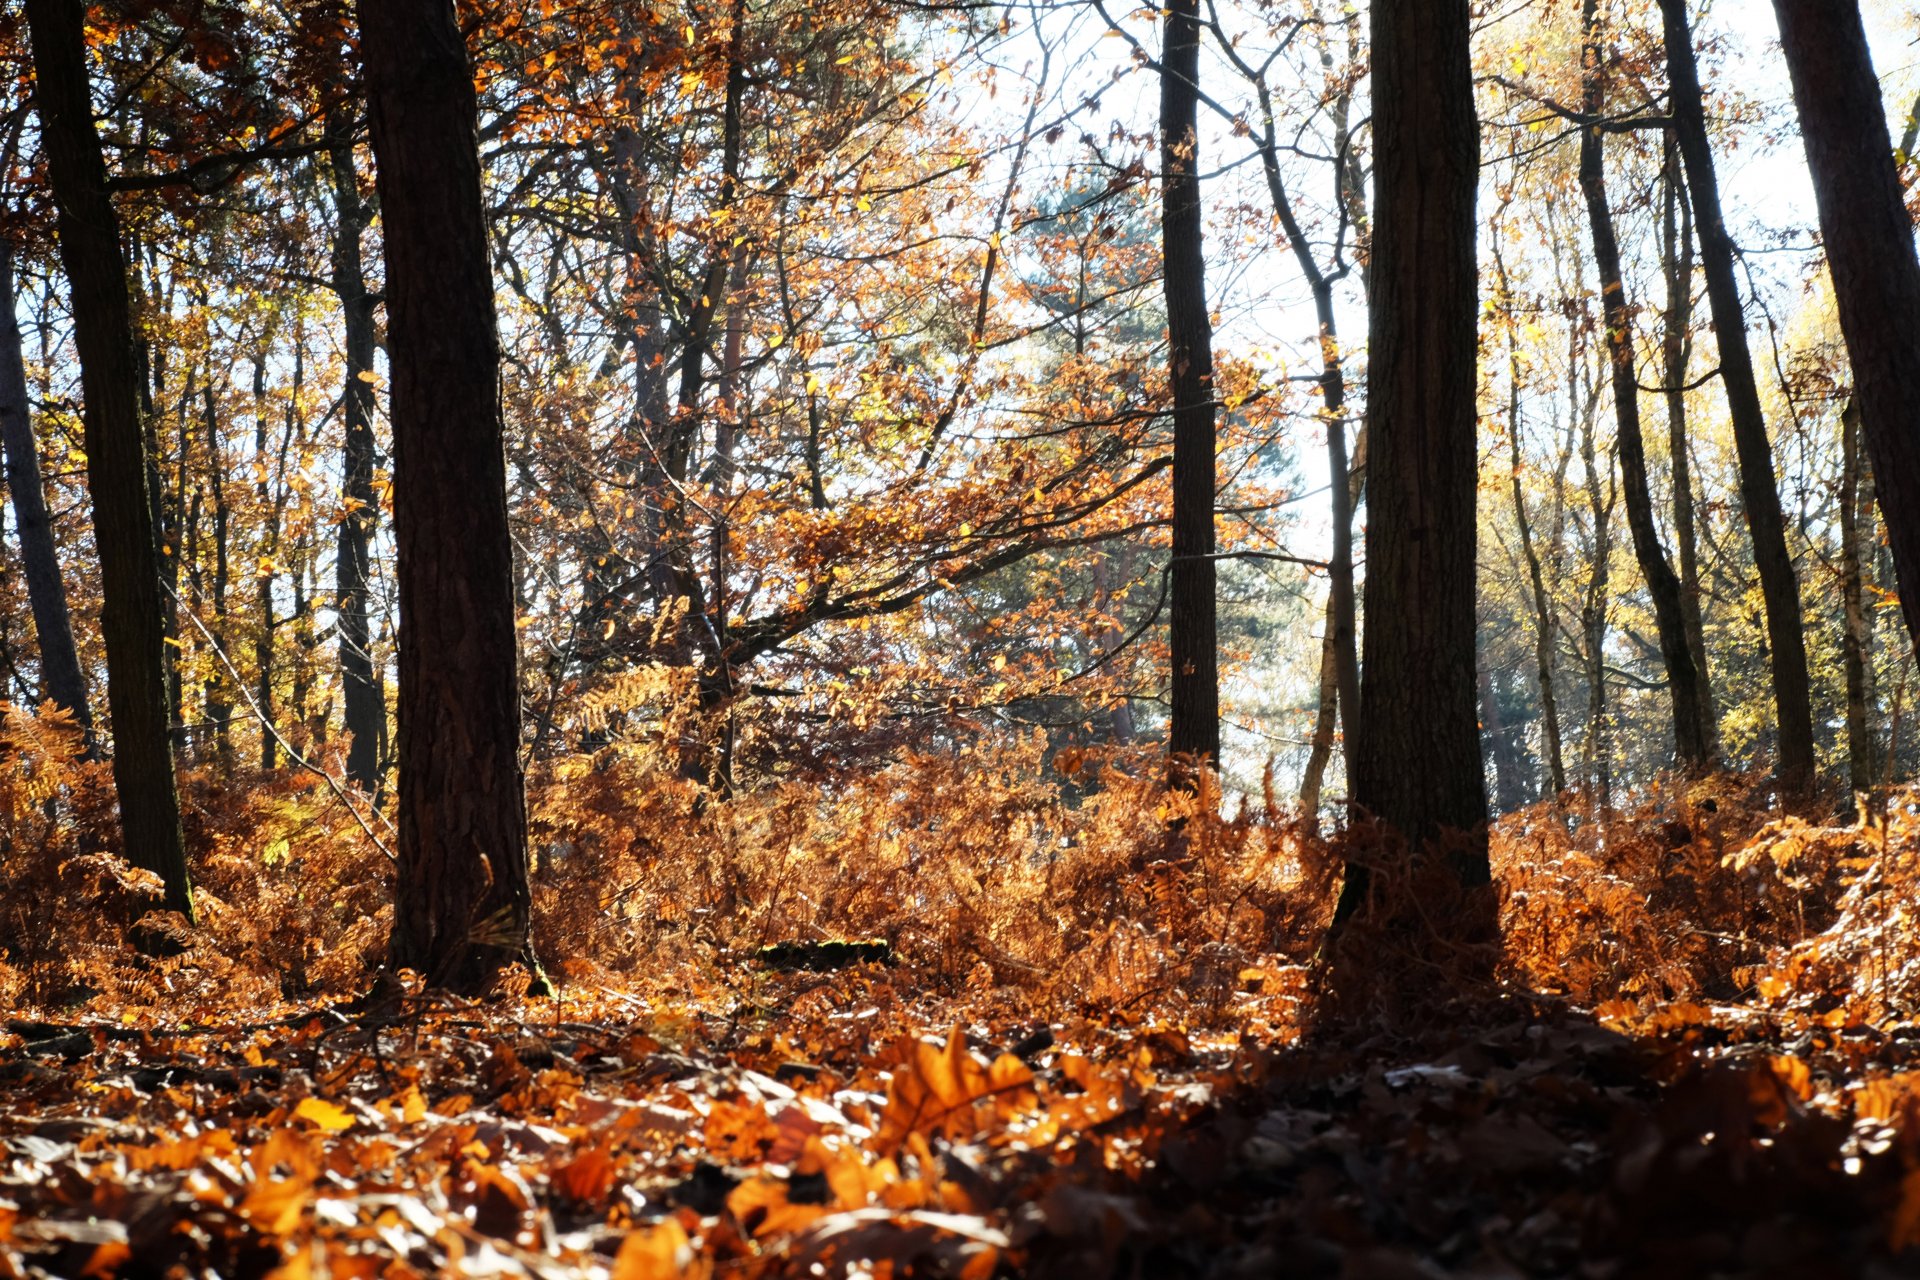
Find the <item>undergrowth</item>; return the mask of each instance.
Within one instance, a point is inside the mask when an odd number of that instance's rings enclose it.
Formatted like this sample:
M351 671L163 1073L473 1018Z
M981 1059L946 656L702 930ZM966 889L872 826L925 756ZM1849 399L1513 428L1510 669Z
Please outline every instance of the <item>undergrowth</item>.
M991 739L824 783L808 778L719 801L680 779L656 749L628 743L533 765L529 777L537 946L562 980L613 989L692 980L735 983L758 947L841 938L884 939L916 988L936 994L1012 991L1037 1012L1217 1023L1255 1006L1278 1032L1298 1027L1309 971L1327 930L1344 851L1273 793L1222 804L1217 792L1169 797L1156 756L1140 751L1071 754L1071 776L1048 762L1043 738ZM1806 1015L1834 1026L1882 1021L1912 1006L1920 984L1920 947L1906 905L1915 900L1920 804L1907 789L1834 815L1833 803L1786 813L1761 779L1724 774L1662 787L1638 808L1598 814L1577 797L1542 803L1500 819L1490 840L1501 905L1501 976L1511 985L1618 1012L1684 1002L1734 1002ZM0 866L9 882L0 919L0 1001L22 1010L218 1009L364 991L384 958L392 875L378 817L360 797L358 818L322 779L296 773L184 771L183 796L199 926L156 915L158 882L116 856L110 777L57 712L0 712ZM156 959L126 945L127 925L143 917L171 933L181 952Z

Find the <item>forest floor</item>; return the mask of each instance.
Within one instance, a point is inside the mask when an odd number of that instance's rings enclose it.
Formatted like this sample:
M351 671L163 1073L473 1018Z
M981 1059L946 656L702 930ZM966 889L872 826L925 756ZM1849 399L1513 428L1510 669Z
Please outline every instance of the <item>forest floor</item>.
M1494 996L1444 1012L1426 1035L1281 1039L1262 1034L1276 998L1242 992L1238 1015L1209 1030L1119 1019L1035 1024L1007 990L939 1000L913 995L911 974L872 963L829 974L741 971L736 981L638 996L568 988L557 999L482 1005L418 995L366 1012L312 1004L243 1027L195 1009L210 1025L10 1023L0 1058L0 1275L302 1277L441 1275L569 1277L770 1276L1322 1276L1372 1280L1441 1276L1891 1276L1920 1272L1920 1133L1904 1070L1920 1052L1920 1027L1873 1028L1732 1005L1618 1003L1606 1020L1543 997Z

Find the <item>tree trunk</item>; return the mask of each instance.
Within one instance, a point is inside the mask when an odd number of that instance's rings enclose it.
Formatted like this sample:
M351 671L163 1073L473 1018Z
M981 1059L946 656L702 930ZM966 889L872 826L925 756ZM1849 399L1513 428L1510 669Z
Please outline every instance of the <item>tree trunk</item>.
M1701 720L1696 665L1687 638L1680 581L1670 566L1656 527L1640 417L1631 310L1625 292L1619 245L1607 192L1602 129L1596 126L1582 129L1579 172L1602 291L1603 319L1616 418L1617 446L1626 513L1638 565L1652 601L1660 647L1668 678L1676 754L1683 769L1700 770L1710 763L1708 734ZM1583 0L1583 115L1597 119L1605 109L1605 70L1595 0Z
M359 0L378 191L384 226L395 461L397 573L400 600L399 843L392 962L456 990L484 990L502 965L518 959L538 974L531 943L525 799L519 756L519 690L495 304L476 139L477 106L469 59L451 0Z
M1852 364L1860 422L1886 526L1910 640L1920 644L1920 268L1881 99L1856 0L1774 0L1816 196L1840 320Z
M6 476L19 533L24 574L40 652L42 695L70 713L82 731L89 757L98 750L85 679L73 637L68 601L45 495L37 444L33 431L21 336L16 307L13 245L0 243L0 445L4 446Z
M1842 651L1847 703L1847 730L1850 787L1856 791L1868 790L1878 782L1878 747L1873 725L1873 692L1871 686L1870 617L1864 598L1861 529L1863 514L1871 533L1871 510L1865 498L1867 486L1863 484L1858 401L1850 397L1842 413L1842 478L1839 499L1841 523L1840 568L1843 608Z
M81 366L84 435L103 598L101 627L107 655L109 719L113 740L113 769L127 860L162 877L167 908L194 919L169 736L157 553L151 516L126 265L90 101L82 0L27 0L38 107L63 263L69 280L75 342Z
M1200 25L1197 0L1171 0L1164 22L1160 115L1162 186L1163 281L1168 320L1169 378L1174 426L1170 587L1170 783L1191 786L1195 766L1217 764L1220 743L1216 637L1215 492L1215 422L1211 324L1206 301L1197 126Z
M213 573L211 585L212 622L209 628L217 653L204 688L206 717L212 727L215 763L224 771L232 765L231 723L233 710L232 698L227 689L227 664L232 658L229 642L227 597L231 572L229 538L232 514L227 496L225 462L220 445L217 409L211 379L203 387L208 458L208 481L212 501Z
M1491 883L1484 829L1487 811L1476 702L1477 291L1475 202L1479 159L1466 0L1376 0L1371 13L1374 59L1375 194L1372 230L1365 610L1367 620L1351 793L1356 804L1418 845L1453 829L1468 835L1452 852L1452 874L1470 891ZM1336 913L1336 930L1368 898L1369 867L1352 862ZM1481 937L1491 929L1491 893L1475 893L1486 913L1449 924L1464 937Z
M342 412L345 429L342 496L344 511L338 530L335 602L344 706L344 726L351 738L346 761L347 779L371 795L381 791L379 745L386 713L383 682L372 658L369 613L372 538L379 511L374 485L373 373L375 346L373 307L364 276L360 237L370 218L359 193L354 156L352 120L343 106L333 109L326 120L328 159L336 218L333 245L331 282L343 312L345 360Z
M1660 0L1664 21L1674 125L1688 177L1720 359L1721 380L1725 388L1741 474L1741 491L1765 607L1779 739L1778 778L1788 793L1804 793L1813 783L1815 766L1810 689L1797 580L1786 542L1771 449L1748 346L1745 317L1734 271L1735 248L1725 226L1688 21L1686 0Z
M1588 721L1583 756L1590 798L1601 812L1611 809L1611 751L1607 718L1604 651L1608 625L1613 494L1603 495L1591 412L1583 421L1582 450L1588 500L1593 523L1589 583L1581 614L1588 683Z
M270 499L267 458L268 426L264 349L254 356L252 385L255 425L256 500L267 521L259 539L255 584L256 612L254 647L256 674L255 703L265 723L261 728L261 769L272 770L277 765L277 742L269 727L274 718L274 637L275 623L273 590L276 574L270 563L277 552L281 512L278 504ZM300 362L300 352L296 348L296 370Z
M1677 547L1685 631L1695 665L1699 720L1706 730L1709 757L1720 756L1720 733L1705 638L1686 411L1686 376L1691 354L1693 234L1690 206L1686 200L1679 158L1669 131L1663 167L1663 270L1667 294L1662 341L1675 543Z

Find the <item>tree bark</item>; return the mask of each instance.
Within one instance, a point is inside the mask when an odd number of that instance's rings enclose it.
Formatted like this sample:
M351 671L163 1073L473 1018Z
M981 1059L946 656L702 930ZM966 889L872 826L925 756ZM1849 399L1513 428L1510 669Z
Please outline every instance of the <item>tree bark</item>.
M1371 13L1374 60L1375 195L1372 228L1365 613L1367 618L1352 795L1356 804L1418 845L1451 830L1468 834L1452 855L1453 874L1468 889L1491 884L1485 832L1487 809L1476 703L1477 287L1475 204L1479 159L1466 0L1376 0ZM1350 862L1336 916L1337 929L1368 897L1369 867ZM1491 922L1490 892L1486 919L1456 922L1464 933L1479 936Z
M1850 397L1842 413L1842 479L1839 499L1841 523L1840 568L1843 609L1842 653L1847 703L1846 713L1850 787L1856 791L1868 790L1878 783L1878 747L1873 725L1874 695L1871 682L1870 615L1865 602L1862 556L1862 517L1870 534L1872 526L1869 487L1863 483L1858 400Z
M69 712L83 733L88 756L98 751L84 674L72 634L70 610L45 495L37 443L33 431L21 333L17 317L13 245L0 243L0 446L4 447L6 477L19 533L24 574L39 647L43 696Z
M539 975L531 944L525 799L518 753L520 714L496 315L476 137L477 106L469 59L451 0L360 0L358 7L385 242L400 624L398 876L391 958L437 984L464 991L484 990L502 965L518 959Z
M1637 560L1653 606L1660 649L1668 677L1676 755L1683 769L1700 770L1710 763L1708 734L1701 720L1696 666L1686 633L1681 584L1668 561L1656 527L1640 417L1631 310L1626 297L1619 246L1606 186L1603 132L1597 125L1582 129L1579 171L1602 292L1603 320L1616 419L1617 448L1627 520ZM1598 118L1605 109L1606 74L1595 0L1583 0L1583 115Z
M347 779L371 795L382 790L379 748L386 712L383 680L372 659L369 614L371 546L379 509L374 484L374 303L366 286L360 240L370 216L360 196L354 156L353 123L345 107L334 107L326 122L326 141L336 221L332 249L331 282L343 314L345 361L342 412L344 427L342 503L344 510L338 529L335 600L344 707L344 726L351 738L346 761Z
M1707 734L1708 754L1716 759L1720 752L1720 733L1705 638L1686 408L1686 376L1691 350L1693 251L1693 227L1678 156L1669 130L1663 167L1663 271L1667 293L1662 342L1673 514L1685 630L1696 668L1697 714Z
M1685 0L1660 0L1664 21L1674 127L1685 164L1719 353L1721 378L1726 393L1741 475L1741 492L1765 607L1779 743L1778 777L1783 790L1802 794L1813 784L1815 767L1810 687L1797 580L1786 542L1771 448L1748 345L1745 316L1734 272L1735 249L1724 222Z
M1774 0L1792 81L1841 323L1852 365L1860 423L1886 525L1910 641L1920 642L1920 267L1876 77L1856 0Z
M35 88L63 263L71 288L71 307L84 396L83 426L103 598L101 626L107 654L109 718L114 744L113 769L127 860L162 877L166 908L195 919L169 737L159 569L152 521L126 265L90 101L82 0L29 0L26 11L31 30Z
M1194 766L1217 764L1220 743L1216 637L1215 492L1215 420L1211 326L1205 291L1197 127L1200 26L1197 0L1171 0L1165 18L1160 111L1162 186L1163 283L1168 316L1169 374L1174 431L1170 601L1170 783L1191 786Z

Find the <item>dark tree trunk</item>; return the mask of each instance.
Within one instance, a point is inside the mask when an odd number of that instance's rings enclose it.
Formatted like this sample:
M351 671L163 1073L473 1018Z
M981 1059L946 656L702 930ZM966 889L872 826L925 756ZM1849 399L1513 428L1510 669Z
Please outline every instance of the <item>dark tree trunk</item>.
M46 505L43 478L32 423L21 336L16 309L14 250L10 244L0 244L0 445L4 445L6 477L20 537L22 561L39 648L43 696L70 712L83 733L89 756L98 750L85 679L73 638L68 600L59 563L52 523Z
M1590 801L1602 811L1611 810L1611 753L1606 694L1605 648L1610 603L1611 527L1615 490L1603 493L1595 437L1592 401L1583 417L1581 445L1587 495L1592 524L1588 586L1581 614L1588 692L1588 719L1583 755ZM1576 358L1571 367L1580 367Z
M166 907L194 919L169 734L161 601L125 258L90 102L84 29L85 5L78 0L28 0L37 101L63 263L70 283L74 338L81 366L84 432L103 600L101 626L107 654L109 719L113 740L113 770L127 859L163 878Z
M1373 7L1375 190L1372 229L1365 611L1363 670L1351 793L1356 804L1418 845L1451 830L1467 834L1453 852L1453 874L1469 891L1491 883L1484 829L1487 811L1476 702L1477 291L1475 202L1479 159L1466 0L1377 0ZM1357 861L1348 867L1336 921L1345 921L1368 898L1369 868ZM1482 936L1491 920L1491 893L1473 893L1486 901L1487 917L1454 921L1464 936Z
M1190 785L1193 766L1217 763L1220 743L1216 637L1215 492L1215 422L1211 325L1206 300L1197 132L1200 25L1197 0L1172 0L1165 17L1160 116L1164 293L1168 315L1169 375L1174 431L1170 603L1170 780L1176 785Z
M208 481L212 501L213 573L211 585L212 622L209 630L218 651L204 689L206 716L213 730L215 762L224 770L232 765L231 725L233 709L232 697L227 688L227 663L231 660L227 598L231 574L229 539L231 518L224 459L219 438L217 407L210 379L203 388L208 459Z
M1698 715L1707 733L1709 756L1719 757L1720 736L1705 638L1686 411L1686 373L1691 355L1693 228L1678 156L1669 130L1663 169L1663 272L1668 292L1662 343L1668 430L1668 446L1672 483L1673 527L1677 550L1686 636L1695 662Z
M1910 639L1920 643L1920 268L1881 99L1856 0L1774 0L1816 196L1841 325L1848 346L1861 427L1885 521Z
M349 780L370 794L381 791L379 748L386 713L383 681L372 660L369 603L372 540L378 512L374 480L375 442L373 425L374 305L365 283L360 241L369 216L359 193L354 154L352 121L345 108L334 108L327 120L328 159L336 218L331 281L342 310L345 344L345 364L342 409L345 431L342 498L345 512L338 529L335 590L339 659L342 671L345 728L351 738L345 766Z
M432 983L470 991L485 988L502 965L518 959L538 973L531 943L525 799L519 758L520 708L495 305L476 140L477 106L470 65L452 0L360 0L359 10L385 246L395 467L399 605L399 862L391 962L420 971Z
M1652 601L1660 649L1667 673L1677 758L1684 769L1702 769L1710 763L1709 738L1701 719L1696 665L1687 637L1681 584L1668 561L1656 527L1640 417L1631 308L1626 297L1619 246L1606 186L1603 132L1598 126L1582 130L1579 171L1602 290L1604 328L1616 417L1618 454L1627 519L1637 561ZM1592 119L1605 111L1605 56L1598 28L1597 0L1583 0L1583 114Z
M1725 388L1741 474L1741 491L1765 607L1779 739L1778 777L1783 788L1791 793L1805 792L1813 783L1815 766L1810 689L1797 580L1786 542L1771 448L1748 345L1744 311L1735 276L1735 248L1724 223L1685 0L1660 0L1664 21L1674 125L1687 173L1720 359L1721 380Z
M257 472L256 497L260 510L267 515L267 523L261 534L259 564L255 584L257 617L255 625L254 651L256 671L255 704L265 723L261 732L261 768L271 770L277 765L277 741L269 726L274 718L274 582L277 575L269 566L277 551L281 509L270 497L267 460L268 426L265 366L265 352L256 354L253 363L252 391L255 419L255 445L254 464ZM296 349L296 369L301 355Z

